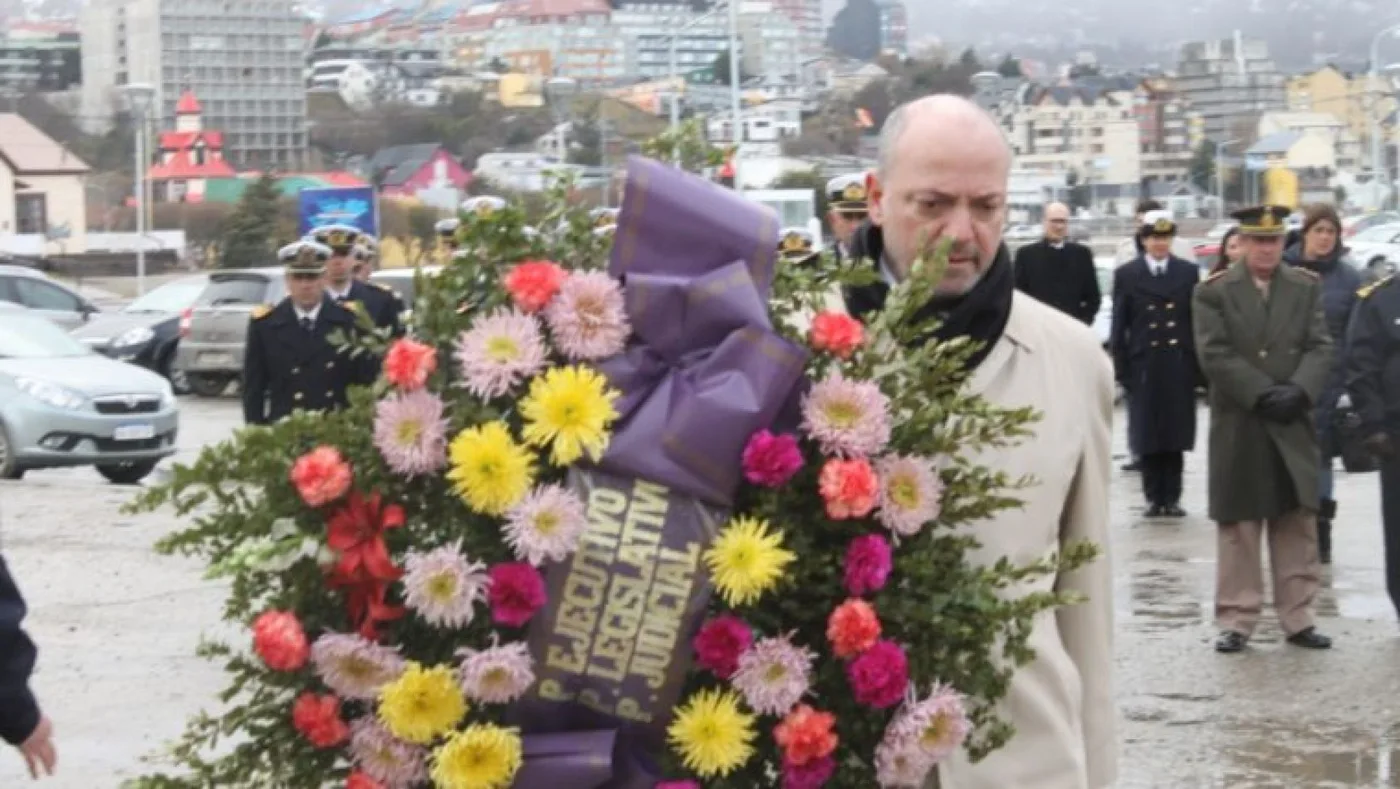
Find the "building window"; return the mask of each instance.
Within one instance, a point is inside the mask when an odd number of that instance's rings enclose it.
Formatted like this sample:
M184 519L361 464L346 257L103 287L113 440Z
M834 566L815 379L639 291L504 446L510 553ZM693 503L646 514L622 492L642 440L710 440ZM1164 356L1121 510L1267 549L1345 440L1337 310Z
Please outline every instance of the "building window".
M47 230L47 215L46 194L18 194L15 199L18 234L44 234Z

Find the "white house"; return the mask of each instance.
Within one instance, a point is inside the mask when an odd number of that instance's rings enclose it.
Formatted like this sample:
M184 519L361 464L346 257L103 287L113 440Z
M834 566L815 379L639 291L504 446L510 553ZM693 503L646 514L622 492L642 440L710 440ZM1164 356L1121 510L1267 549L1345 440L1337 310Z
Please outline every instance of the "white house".
M70 152L17 114L0 113L0 251L13 251L31 254L37 249L43 254L81 254L86 252L86 199L84 183L89 167Z

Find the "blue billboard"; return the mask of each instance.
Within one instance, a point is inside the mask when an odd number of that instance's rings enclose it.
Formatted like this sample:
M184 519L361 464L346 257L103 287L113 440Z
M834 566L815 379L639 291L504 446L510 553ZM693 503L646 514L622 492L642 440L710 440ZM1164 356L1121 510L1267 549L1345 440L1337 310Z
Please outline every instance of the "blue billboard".
M316 228L333 224L349 225L377 237L378 233L374 189L370 186L358 187L314 189L302 190L299 194L299 232L304 236Z

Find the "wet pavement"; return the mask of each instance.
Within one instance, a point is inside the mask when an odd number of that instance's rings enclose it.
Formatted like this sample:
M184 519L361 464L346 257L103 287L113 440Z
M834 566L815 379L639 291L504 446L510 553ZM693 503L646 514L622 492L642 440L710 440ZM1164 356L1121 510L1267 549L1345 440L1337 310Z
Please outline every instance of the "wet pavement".
M1320 628L1338 639L1332 652L1308 652L1285 644L1269 609L1249 650L1237 656L1219 656L1211 650L1215 528L1205 517L1205 457L1203 451L1188 456L1185 505L1192 515L1181 522L1142 521L1138 475L1114 471L1112 544L1118 617L1116 690L1121 714L1120 783L1124 789L1307 789L1313 787L1400 787L1400 626L1383 588L1377 476L1338 474L1339 521L1335 539L1336 565L1327 571L1318 606ZM184 718L209 702L222 685L218 669L192 656L199 636L217 622L222 592L186 560L154 556L149 546L175 526L170 513L132 518L118 513L130 491L106 484L93 470L33 472L20 482L0 482L0 541L31 604L30 628L43 649L35 687L58 727L62 775L39 786L105 789L143 771L139 759L181 731ZM180 459L193 458L202 444L225 437L240 422L237 400L190 400L183 403ZM0 788L28 784L17 756L0 751Z

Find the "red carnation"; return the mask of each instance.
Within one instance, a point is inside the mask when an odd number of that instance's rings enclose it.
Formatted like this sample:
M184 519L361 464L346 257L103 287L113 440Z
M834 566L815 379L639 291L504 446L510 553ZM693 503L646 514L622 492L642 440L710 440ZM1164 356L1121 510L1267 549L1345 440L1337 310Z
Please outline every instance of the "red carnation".
M436 350L431 346L407 338L403 338L393 342L384 358L383 367L385 378L400 389L408 391L420 389L426 384L428 378L437 368Z
M336 448L328 446L320 446L298 458L290 472L290 478L299 495L308 506L318 507L331 503L344 495L349 488L352 480L352 470Z
M309 691L300 695L293 706L292 717L294 726L310 743L319 748L328 748L336 746L346 741L349 735L349 729L340 716L340 703L338 698L330 694L319 696Z
M304 666L309 656L309 642L298 619L293 613L277 611L266 611L253 622L254 649L268 667L276 671L295 671Z
M376 781L364 773L359 771L354 771L348 777L344 789L385 789L384 785Z
M721 615L704 623L692 642L698 666L709 670L721 679L729 679L737 670L739 657L753 645L753 635L749 627L743 620L731 615Z
M527 623L547 601L544 581L537 569L526 562L497 564L489 570L490 581L489 600L492 610L493 621L497 624L513 627L520 627Z
M544 309L559 292L566 277L565 270L551 261L525 261L514 267L504 278L503 283L518 308L527 313L535 313Z
M832 311L818 313L813 319L809 335L809 342L814 349L828 352L841 359L849 359L864 341L863 325L856 319L844 313Z

